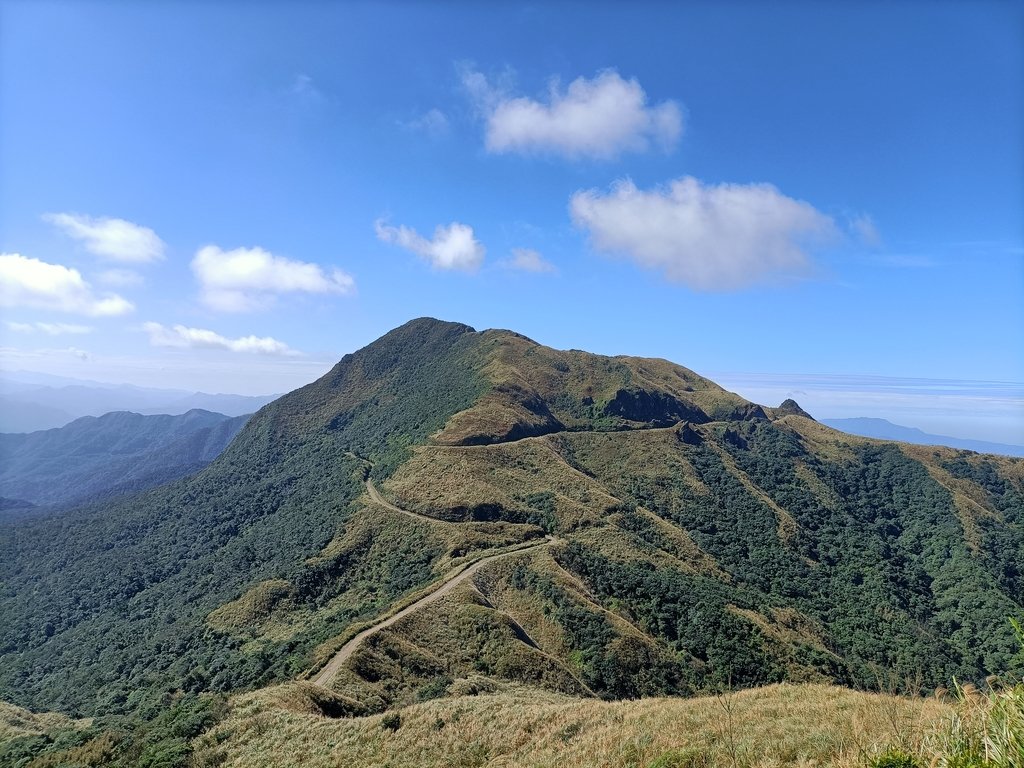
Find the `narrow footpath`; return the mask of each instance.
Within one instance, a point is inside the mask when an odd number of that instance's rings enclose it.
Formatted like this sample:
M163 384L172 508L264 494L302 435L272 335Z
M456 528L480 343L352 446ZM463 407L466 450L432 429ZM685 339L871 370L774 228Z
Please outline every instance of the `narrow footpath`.
M412 603L391 616L376 623L360 632L343 645L312 681L317 685L329 687L346 661L350 658L363 641L380 631L392 625L414 612L448 595L460 584L470 578L485 565L490 562L552 544L557 540L548 535L544 540L514 549L485 556L464 569L447 577L437 589ZM368 479L366 483L367 491L373 501L393 511L419 518L427 517L395 506L384 500L378 493L372 482ZM426 518L434 522L439 522L433 518Z

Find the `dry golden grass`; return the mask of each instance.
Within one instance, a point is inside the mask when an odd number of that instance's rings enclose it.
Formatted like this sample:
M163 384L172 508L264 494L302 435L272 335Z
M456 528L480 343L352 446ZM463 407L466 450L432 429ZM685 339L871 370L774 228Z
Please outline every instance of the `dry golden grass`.
M848 463L860 460L851 448L855 445L872 441L870 439L848 434L799 415L788 414L774 421L775 426L787 428L799 437L809 452L824 459L840 463Z
M678 427L670 427L609 433L577 433L552 436L549 440L563 456L573 457L586 471L601 479L615 496L625 494L633 478L656 478L664 476L669 471L675 471L685 478L691 491L698 496L707 496L710 492L679 448L680 436ZM705 428L691 424L692 429L703 435Z
M236 634L242 631L254 635L265 635L273 625L278 625L285 621L286 614L293 609L294 587L290 582L280 579L259 582L236 600L225 604L209 614L206 622L215 630L226 633Z
M664 392L707 413L724 412L747 407L747 401L687 369L665 360L624 356L609 357L572 350L567 351L553 350L509 331L494 330L482 332L485 354L479 369L492 389L471 407L451 417L443 429L433 436L434 442L445 446L503 440L514 434L540 434L561 429L585 427L589 422L566 405L567 400L582 405L585 398L596 404L608 402L621 389L640 389Z
M265 768L358 766L368 768L490 766L494 768L533 766L540 768L642 768L669 754L704 755L709 762L689 764L767 768L775 766L862 766L866 757L893 743L917 744L953 710L950 705L934 699L909 699L857 692L831 686L782 684L718 697L607 702L580 699L530 688L511 687L488 694L436 700L411 706L394 714L334 720L296 706L283 707L272 690L237 697L227 720L197 741L198 758L212 760L218 752L227 768Z
M84 728L89 726L91 719L73 719L64 714L52 712L35 713L7 702L0 701L0 740L23 736L41 734L54 730L72 728Z
M425 541L443 552L433 565L433 571L439 580L453 570L473 562L483 554L500 551L540 538L542 532L537 526L500 522L455 524L439 520L410 516L373 502L367 497L331 542L317 555L309 560L313 563L357 550L368 550L373 558L375 548L387 547L388 543L421 535ZM286 580L276 579L258 583L234 600L213 611L207 618L207 623L215 630L254 642L254 651L262 641L285 641L351 607L368 604L379 598L366 592L366 585L357 585L316 609L294 599L294 587ZM381 606L384 615L399 609L413 599L436 587L439 582L435 582L403 596L390 606ZM314 656L321 660L332 653L334 647L352 632L348 632L317 649Z
M385 704L414 701L419 689L439 677L464 677L483 667L498 679L530 681L544 688L578 694L588 692L565 657L569 651L561 635L561 628L542 617L540 607L523 591L507 602L505 598L516 593L503 582L515 563L528 563L543 557L541 550L532 550L491 562L444 597L426 605L366 639L340 668L331 687L376 709Z
M664 359L626 356L618 356L613 359L627 365L633 374L634 381L644 388L665 390L682 400L688 400L709 414L717 410L739 408L746 406L749 402L740 396L725 390L714 382L701 376L690 370Z
M453 510L468 510L483 505L494 505L523 515L531 510L524 500L533 492L544 490L554 493L559 518L566 528L583 519L594 519L595 513L619 503L600 483L569 465L554 448L548 438L530 438L511 443L488 446L460 447L423 447L387 481L382 492L395 499L399 506L436 516L451 515Z

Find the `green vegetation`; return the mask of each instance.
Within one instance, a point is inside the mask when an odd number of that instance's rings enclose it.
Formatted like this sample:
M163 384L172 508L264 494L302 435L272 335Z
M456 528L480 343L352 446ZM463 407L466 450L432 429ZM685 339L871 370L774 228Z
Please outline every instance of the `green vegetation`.
M0 434L0 496L28 501L36 505L65 506L92 498L109 497L142 491L199 471L220 454L247 421L248 416L230 417L198 409L184 414L144 416L127 412L109 413L99 418L83 417L61 428L25 434Z
M981 692L974 685L954 683L954 691L957 707L945 726L937 731L925 744L922 750L923 755L932 758L931 763L944 768L1016 768L1024 764L1024 680L1011 678L1007 680L990 679L987 692ZM1019 641L1021 653L1024 654L1024 629L1019 622L1011 619L1011 624Z
M572 701L611 728L615 714L599 701L716 693L705 701L725 708L755 699L724 691L787 682L828 683L917 694L959 679L962 694L997 672L1019 681L1024 660L1004 617L1024 614L1024 461L863 440L815 424L795 403L765 410L665 361L553 351L513 334L418 319L346 358L320 380L261 409L220 457L198 474L136 496L92 504L55 518L5 524L0 541L0 700L97 720L25 731L0 741L21 764L86 751L126 765L247 764L254 744L273 750L276 736L239 719L246 710L265 728L357 729L359 750L446 736L461 711L452 702L528 689L539 710ZM481 555L541 538L543 531L558 538L525 552L487 562L442 597L409 613L338 658L332 691L287 680L310 679L358 630ZM635 730L607 765L737 765L757 747L735 735L721 746L648 740ZM796 746L774 762L920 759L925 739L882 738L874 725L870 742L809 746L808 735L778 737ZM481 733L449 754L454 763L479 764L518 749ZM567 720L549 736L566 748L594 739L583 719ZM1013 733L1012 695L984 710ZM958 730L966 744L989 739L966 714ZM957 708L915 700L927 712L967 712L965 694ZM387 504L365 492L369 475ZM827 698L838 689L809 686Z
M264 407L213 465L195 476L130 499L98 504L56 518L11 524L0 543L0 698L38 709L84 714L137 713L169 691L226 692L294 677L312 664L312 650L357 619L381 610L403 592L432 579L431 562L442 550L414 530L402 529L398 538L375 539L365 526L347 547L311 560L341 534L362 489L363 462L349 455L353 451L382 463L397 461L408 445L440 427L448 416L438 406L464 407L480 389L457 358L467 352L457 339L468 330L463 326L414 323L341 362L326 378ZM259 582L280 577L296 585L297 600L315 609L359 583L372 583L372 591L350 595L348 603L286 639L252 644L236 634L212 630L206 616ZM460 372L462 388L446 392L448 371Z

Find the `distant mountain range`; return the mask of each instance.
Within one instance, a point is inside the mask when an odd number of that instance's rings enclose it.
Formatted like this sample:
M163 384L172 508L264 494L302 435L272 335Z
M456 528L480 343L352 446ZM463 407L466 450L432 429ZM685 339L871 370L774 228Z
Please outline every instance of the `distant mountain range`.
M940 435L929 434L919 429L895 424L882 418L855 418L819 419L820 422L834 428L851 434L885 440L891 440L922 445L938 445L984 453L1024 457L1024 446L1005 444Z
M4 372L0 378L0 432L24 433L61 427L82 416L97 416L118 411L129 411L140 414L183 414L195 408L231 416L238 416L254 412L278 396L248 396L228 394L212 394L182 390L135 387L130 385L117 385L23 372Z
M232 417L194 408L183 415L143 415L126 412L113 412L100 417L82 417L63 427L24 434L0 434L0 518L39 513L39 507L60 506L144 490L198 471L219 455L248 419L248 415Z

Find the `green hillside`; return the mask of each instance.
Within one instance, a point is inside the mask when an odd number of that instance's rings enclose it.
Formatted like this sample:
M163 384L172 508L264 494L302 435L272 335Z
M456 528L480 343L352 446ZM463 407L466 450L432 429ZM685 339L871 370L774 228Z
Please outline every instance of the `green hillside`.
M248 416L231 417L195 408L182 415L144 415L128 412L112 412L99 417L82 417L63 427L24 434L0 434L0 497L23 500L38 506L64 506L101 496L111 496L144 490L196 472L215 458L246 423Z
M0 537L0 698L30 709L148 721L216 700L202 697L250 690L294 679L321 679L327 708L335 714L365 714L436 698L523 684L546 695L607 699L676 695L789 681L919 691L996 673L1024 673L1024 662L1006 617L1024 614L1024 461L851 437L818 424L790 401L776 409L750 403L694 373L666 361L551 350L519 335L421 318L340 361L325 377L259 410L220 457L194 476L136 496L82 508L59 519L6 524ZM345 644L361 629L409 604L416 608L352 646Z

